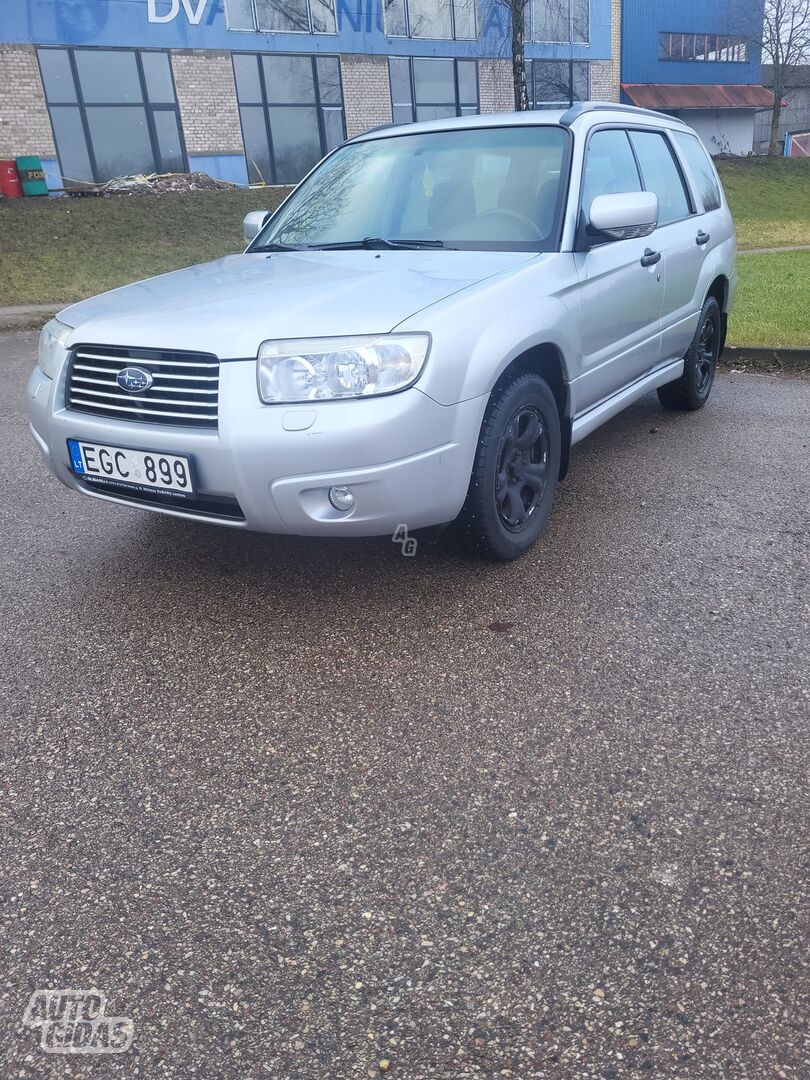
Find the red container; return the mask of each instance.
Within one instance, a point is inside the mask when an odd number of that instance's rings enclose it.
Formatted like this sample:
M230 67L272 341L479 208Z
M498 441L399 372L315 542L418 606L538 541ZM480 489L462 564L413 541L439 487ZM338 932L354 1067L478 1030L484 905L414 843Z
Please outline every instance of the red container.
M0 194L10 198L22 197L23 193L15 161L13 160L0 160Z

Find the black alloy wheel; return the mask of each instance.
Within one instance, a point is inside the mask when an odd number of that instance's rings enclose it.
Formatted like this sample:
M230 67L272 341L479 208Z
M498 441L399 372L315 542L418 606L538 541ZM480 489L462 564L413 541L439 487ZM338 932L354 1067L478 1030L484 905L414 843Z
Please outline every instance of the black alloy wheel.
M694 338L685 356L683 373L678 379L658 388L658 397L663 407L680 410L698 410L707 402L714 381L722 338L722 316L716 298L708 297L703 306Z
M715 319L707 316L701 325L697 344L695 374L697 395L705 398L708 394L713 377L717 359L716 352L716 341L718 337L718 327Z
M536 406L527 403L518 408L507 425L499 449L495 488L495 499L499 516L505 528L513 532L520 531L541 503L548 479L549 439L541 414Z
M465 551L495 561L510 561L523 555L532 547L548 520L559 476L561 453L561 421L557 403L549 386L540 376L530 372L519 372L503 377L492 393L483 420L466 500L461 512L450 528L450 534Z

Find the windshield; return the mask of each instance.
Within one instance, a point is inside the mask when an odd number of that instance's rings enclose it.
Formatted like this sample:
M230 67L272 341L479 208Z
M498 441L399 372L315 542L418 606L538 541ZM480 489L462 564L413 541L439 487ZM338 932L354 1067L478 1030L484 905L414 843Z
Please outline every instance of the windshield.
M562 181L568 146L566 130L555 126L511 126L396 135L339 147L292 195L256 238L251 251L274 245L300 247L383 245L441 246L471 249L552 250L556 245L557 224L561 212Z

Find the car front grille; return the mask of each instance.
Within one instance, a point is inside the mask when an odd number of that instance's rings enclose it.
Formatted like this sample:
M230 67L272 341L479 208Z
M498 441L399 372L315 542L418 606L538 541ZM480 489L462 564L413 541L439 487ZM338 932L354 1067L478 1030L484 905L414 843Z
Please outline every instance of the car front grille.
M73 348L68 372L66 404L69 408L99 416L160 424L216 428L218 415L219 359L212 354L93 345L80 345ZM119 385L118 375L127 368L139 368L151 378L151 385L146 389L129 392Z

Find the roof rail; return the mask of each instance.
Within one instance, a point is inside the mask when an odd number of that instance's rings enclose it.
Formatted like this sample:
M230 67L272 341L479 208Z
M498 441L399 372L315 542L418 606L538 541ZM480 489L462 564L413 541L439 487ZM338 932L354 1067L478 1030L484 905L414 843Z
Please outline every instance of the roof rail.
M572 105L560 118L560 124L568 128L575 120L584 114L596 111L615 111L646 115L676 123L685 124L680 118L661 112L621 103L595 102L579 102Z

